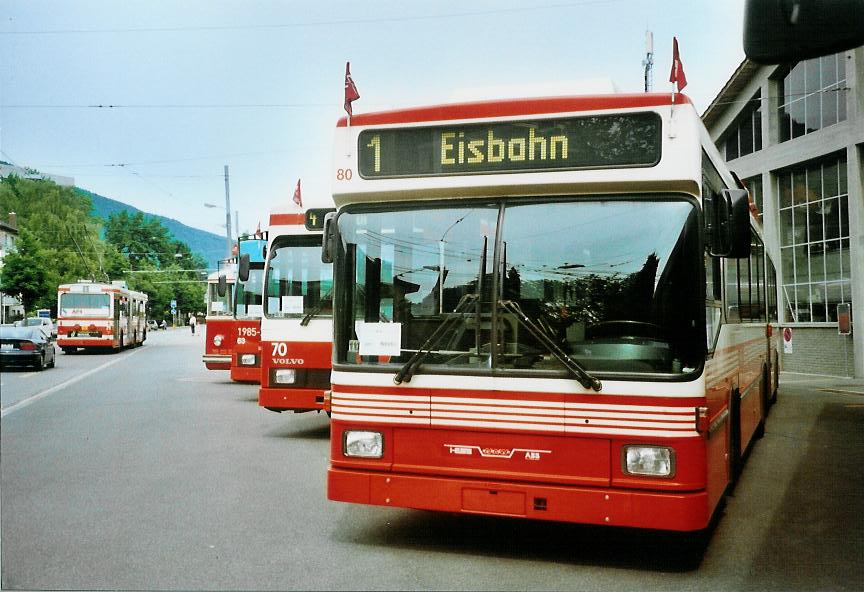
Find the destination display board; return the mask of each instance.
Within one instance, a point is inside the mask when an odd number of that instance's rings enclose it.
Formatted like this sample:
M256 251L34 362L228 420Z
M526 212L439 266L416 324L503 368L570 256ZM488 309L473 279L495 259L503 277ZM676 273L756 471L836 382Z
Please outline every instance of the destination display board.
M470 124L460 124L423 127L376 129L361 131L358 141L358 168L362 178L414 177L452 175L531 172L592 168L652 166L660 161L662 123L659 114L651 112Z

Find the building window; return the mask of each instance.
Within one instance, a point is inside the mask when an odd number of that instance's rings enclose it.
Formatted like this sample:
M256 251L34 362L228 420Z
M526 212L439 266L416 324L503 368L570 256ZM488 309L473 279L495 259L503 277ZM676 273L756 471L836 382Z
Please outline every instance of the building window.
M725 160L729 161L752 153L762 149L761 118L761 92L757 92L746 108L742 111L742 115L727 135L725 141Z
M815 58L796 64L782 80L783 94L782 103L779 108L779 141L784 142L846 120L846 79L844 54L834 54Z
M779 173L777 177L777 188L781 255L782 289L787 322L821 322L836 321L836 305L841 302L850 302L851 298L847 169L845 154Z
M761 175L754 176L744 179L743 182L748 190L752 199L758 210L758 217L761 222L763 215L764 196L762 179Z

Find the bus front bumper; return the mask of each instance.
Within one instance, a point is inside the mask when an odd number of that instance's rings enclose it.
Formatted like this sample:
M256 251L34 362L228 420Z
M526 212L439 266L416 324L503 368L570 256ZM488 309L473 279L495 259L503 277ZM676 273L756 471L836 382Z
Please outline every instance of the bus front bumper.
M494 515L566 522L677 531L696 531L706 528L709 522L707 493L703 491L688 493L672 493L601 488L593 488L436 477L340 469L331 466L328 470L327 496L333 501L459 513Z
M230 370L231 366L231 355L207 354L203 354L202 360L206 367L211 370Z
M56 341L57 346L63 348L75 348L80 347L84 348L91 347L114 347L115 345L113 338L65 338L59 337Z
M324 397L325 391L318 389L286 388L264 388L259 389L259 406L276 411L294 411L299 412L317 410L324 410Z
M250 383L260 383L261 377L261 368L257 366L243 366L231 365L230 370L230 377L232 381Z

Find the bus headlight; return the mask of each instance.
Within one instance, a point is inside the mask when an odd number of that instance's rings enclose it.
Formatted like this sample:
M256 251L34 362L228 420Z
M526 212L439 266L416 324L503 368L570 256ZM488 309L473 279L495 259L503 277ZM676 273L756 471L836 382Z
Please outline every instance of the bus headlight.
M373 458L381 458L383 455L383 439L381 433L372 431L360 431L346 430L343 435L343 452L345 456L350 457Z
M213 339L213 343L215 347L220 347L223 341L224 337L221 335L215 335Z
M274 373L274 379L275 383L280 384L294 384L296 380L296 369L277 369Z
M661 477L672 477L675 472L675 459L674 452L671 448L658 446L636 445L623 446L622 453L622 469L624 473L631 475Z
M256 358L255 354L242 354L240 360L240 365L249 366L254 366L256 362Z

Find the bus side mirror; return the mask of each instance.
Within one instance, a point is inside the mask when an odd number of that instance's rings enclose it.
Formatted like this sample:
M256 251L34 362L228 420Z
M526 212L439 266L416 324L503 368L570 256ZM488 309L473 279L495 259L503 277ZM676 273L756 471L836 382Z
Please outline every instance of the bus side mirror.
M332 264L334 259L335 247L335 232L336 228L334 223L336 214L333 211L325 215L322 237L322 246L321 259L323 263Z
M740 258L748 257L750 252L750 217L749 196L747 190L741 189L725 189L712 200L709 214L712 218L710 240L710 255L717 257Z
M238 266L238 280L241 282L245 282L248 280L250 272L250 257L248 253L240 256Z
M798 61L839 52L857 47L864 43L864 0L747 0L744 15L744 51L748 58L759 64L773 64Z
M227 280L225 275L221 275L218 277L217 288L217 293L220 298L225 296L227 289Z

